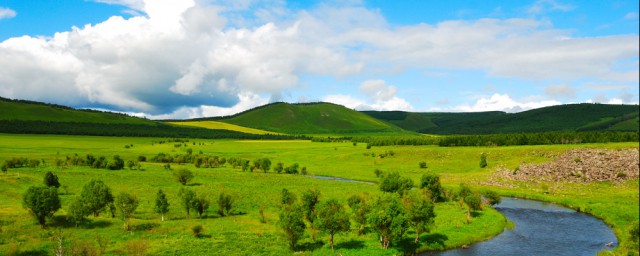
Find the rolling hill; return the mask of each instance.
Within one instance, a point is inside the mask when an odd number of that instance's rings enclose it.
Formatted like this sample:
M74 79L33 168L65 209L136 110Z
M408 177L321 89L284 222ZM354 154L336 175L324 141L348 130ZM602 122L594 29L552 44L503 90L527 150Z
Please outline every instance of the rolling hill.
M346 134L379 133L405 133L402 129L359 112L340 105L329 103L309 103L301 104L279 103L273 103L267 105L255 108L232 116L226 117L191 120L213 120L236 125L274 132L289 134L332 134L339 135Z
M0 133L41 134L93 135L100 136L164 137L187 138L207 138L268 139L292 139L292 136L278 135L252 134L237 130L220 127L210 127L210 128L179 126L163 122L129 116L124 114L91 110L80 110L58 105L24 100L13 100L0 97Z
M517 113L510 113L494 111L490 112L455 113L417 113L397 111L362 111L367 115L411 131L433 134L486 134L509 133L525 133L557 131L561 132L588 131L639 131L639 109L637 105L613 105L584 103L582 104L571 104L546 107Z

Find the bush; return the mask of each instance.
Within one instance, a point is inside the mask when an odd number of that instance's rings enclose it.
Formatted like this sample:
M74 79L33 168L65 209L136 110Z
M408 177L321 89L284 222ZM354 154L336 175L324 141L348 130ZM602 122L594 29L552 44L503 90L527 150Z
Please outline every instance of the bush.
M487 161L486 157L487 157L486 153L482 153L480 158L480 162L479 164L480 168L485 168L487 165Z
M59 188L61 184L59 182L57 175L54 174L50 171L46 173L44 179L44 184L48 187L52 187Z
M146 156L140 155L140 157L139 155L137 159L138 161L139 162L145 162L146 160Z
M423 168L428 168L427 163L423 161L419 162L419 167L425 169Z
M182 169L179 169L174 172L174 176L178 182L182 184L183 185L185 185L190 182L193 178L194 177L192 172L185 168L180 168Z
M142 256L146 254L147 246L148 246L146 241L142 240L131 240L126 243L125 246L127 253L126 255L138 256Z
M6 163L3 163L1 166L1 170L3 173L7 173L8 169L8 167Z
M490 190L485 190L482 194L483 196L488 202L491 205L499 204L501 202L501 198L499 194L494 191Z
M204 232L204 228L200 225L196 225L191 228L192 233L194 237L200 237L203 232Z

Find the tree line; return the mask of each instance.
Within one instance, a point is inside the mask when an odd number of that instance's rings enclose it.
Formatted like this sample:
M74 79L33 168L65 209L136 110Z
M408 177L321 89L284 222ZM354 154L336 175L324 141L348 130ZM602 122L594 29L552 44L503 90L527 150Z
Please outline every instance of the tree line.
M454 135L432 136L397 136L363 137L355 137L351 139L353 142L366 143L370 146L416 145L435 145L447 147L458 146L501 146L524 145L540 145L563 144L597 143L618 142L636 142L640 141L640 133L636 132L606 132L598 131L596 132L554 132L532 133L502 134L476 135Z

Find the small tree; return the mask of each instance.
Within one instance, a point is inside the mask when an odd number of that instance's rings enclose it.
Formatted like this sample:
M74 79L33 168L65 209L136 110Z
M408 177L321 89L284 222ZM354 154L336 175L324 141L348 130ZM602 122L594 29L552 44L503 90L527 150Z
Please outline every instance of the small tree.
M278 226L283 229L286 239L289 241L291 250L295 250L296 242L303 236L306 226L303 219L304 217L302 209L298 206L292 206L286 206L280 211Z
M352 216L353 220L357 223L358 231L358 235L363 234L367 223L367 216L370 210L370 207L367 202L365 197L362 195L354 195L348 198L348 206L352 209Z
M196 198L196 193L188 189L182 188L181 188L178 195L180 197L181 201L181 207L185 210L187 218L191 217L190 216L190 210L192 207Z
M280 174L284 169L284 164L282 162L278 162L273 169L276 173Z
M200 237L204 230L205 229L201 226L203 225L196 225L191 228L193 236L197 238Z
M419 162L419 167L423 169L428 168L427 165L427 163L423 161Z
M480 157L480 162L479 164L480 168L485 168L487 165L487 158L486 160L487 156L486 153L482 153Z
M192 172L185 168L180 168L182 169L179 169L174 172L174 176L179 183L183 185L185 185L189 183L193 178L194 176Z
M444 201L445 197L444 196L444 192L440 182L438 174L427 173L422 175L420 185L420 189L424 189L425 195L429 197L433 202L440 202Z
M400 201L400 197L396 194L384 194L376 200L372 206L371 210L367 216L368 223L376 230L381 238L382 245L384 249L388 249L392 240L396 238L401 238L408 226L408 222L403 213L402 205Z
M31 214L37 221L41 226L44 230L45 226L46 218L52 216L57 210L61 208L61 204L56 187L33 186L28 188L26 192L23 196L23 207L29 210Z
M109 187L103 182L100 180L91 179L89 183L85 184L83 188L80 196L82 199L84 207L86 207L87 212L92 213L96 218L99 214L105 207L114 202L114 198Z
M472 194L467 196L463 199L464 202L467 206L467 223L471 223L471 211L474 211L481 210L481 197L475 194Z
M409 196L405 197L404 203L406 216L409 222L410 226L412 226L416 233L415 243L418 243L420 236L423 232L429 232L429 228L433 225L435 217L434 206L433 202L415 194L414 192Z
M316 189L308 189L302 193L302 206L305 218L308 221L313 225L314 221L316 217L316 207L319 201L320 193L320 191Z
M57 176L50 171L46 173L44 177L44 184L48 187L52 187L59 188L60 186L59 179L58 181L58 176Z
M218 198L217 205L218 203L218 212L221 216L230 215L232 211L234 202L233 198L231 195L227 194L223 191L224 192L221 192Z
M124 160L119 157L121 156L115 155L114 155L112 160L108 162L107 167L108 169L113 170L119 170L123 169L125 164Z
M136 162L135 162L132 160L128 160L126 164L129 169L131 170L135 169L133 168L136 167Z
M157 213L161 214L161 220L164 221L164 214L166 214L169 210L169 204L165 194L161 189L159 189L156 196L154 211Z
M489 204L492 205L499 204L501 201L501 197L499 194L492 190L484 190L482 194Z
M8 170L8 166L6 162L4 162L3 164L2 162L0 169L1 167L1 171L6 174Z
M290 192L285 188L283 188L281 192L281 196L280 203L282 206L290 206L294 204L296 200L296 195Z
M78 227L78 226L86 221L85 217L91 213L84 204L84 202L81 197L76 196L73 200L69 206L69 208L67 211L68 215L67 216L68 220L73 223Z
M118 212L121 217L123 221L123 227L124 231L129 230L129 226L128 222L131 217L137 208L139 203L139 202L135 196L125 192L121 192L116 198L116 202L115 204L118 210Z
M392 172L383 176L379 184L380 191L392 193L397 193L402 196L406 191L410 190L413 186L413 181L409 178L399 176L401 175L397 172Z
M350 230L350 225L349 216L342 205L335 199L332 199L320 204L317 211L317 226L320 230L325 232L329 234L329 241L332 251L334 248L334 235L339 232L346 232Z
M192 200L192 205L193 209L195 209L199 215L200 219L205 211L208 209L210 204L209 200L204 196L206 195L200 195L198 198L197 196L193 202Z

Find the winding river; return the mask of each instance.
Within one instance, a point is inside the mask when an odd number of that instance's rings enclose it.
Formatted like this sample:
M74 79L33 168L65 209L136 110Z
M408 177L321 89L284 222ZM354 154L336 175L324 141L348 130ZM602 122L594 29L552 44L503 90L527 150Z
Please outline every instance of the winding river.
M422 255L456 256L461 255L552 255L556 256L567 255L587 255L591 256L596 255L599 250L610 249L617 244L617 240L611 229L602 221L592 216L553 204L539 201L511 198L503 198L501 203L494 207L508 218L507 219L515 224L514 229L508 230L489 240L472 245L467 249L457 249L436 253L427 253ZM611 247L607 247L606 243L611 243Z
M494 207L516 226L512 229L508 229L492 239L474 244L465 249L454 249L435 253L429 252L420 255L457 256L477 255L506 256L544 255L555 256L595 255L600 251L610 249L617 245L617 239L611 229L602 221L592 216L550 203L532 200L512 198L502 198L502 202ZM369 183L342 178L321 176L307 176L312 178L350 182Z

